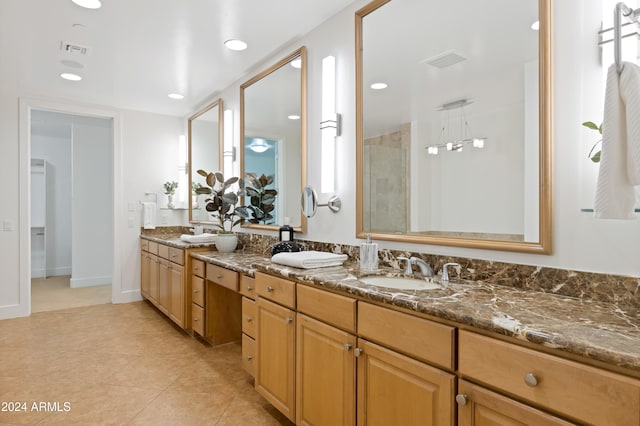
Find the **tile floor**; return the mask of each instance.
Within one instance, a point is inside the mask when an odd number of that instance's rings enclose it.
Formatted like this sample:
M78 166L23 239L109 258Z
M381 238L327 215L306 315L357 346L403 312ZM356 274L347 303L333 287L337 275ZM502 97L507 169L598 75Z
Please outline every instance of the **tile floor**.
M254 391L252 378L241 369L241 348L239 344L211 347L184 333L146 302L115 305L107 304L32 314L29 318L0 320L0 425L278 425L291 423ZM16 401L23 411L14 412Z
M41 278L33 278L31 282L31 312L40 312L64 309L74 307L86 306L100 304L111 303L112 297L112 289L111 284L107 285L78 288L70 288L70 276L53 276L45 279Z

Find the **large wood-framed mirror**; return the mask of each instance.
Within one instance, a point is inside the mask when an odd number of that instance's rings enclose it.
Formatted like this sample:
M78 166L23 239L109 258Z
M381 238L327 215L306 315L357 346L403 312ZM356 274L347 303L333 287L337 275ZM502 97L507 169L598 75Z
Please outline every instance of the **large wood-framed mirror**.
M204 208L206 195L195 195L195 185L206 186L205 178L195 173L200 169L210 172L222 171L223 145L222 141L223 129L223 99L217 99L188 118L188 146L189 200L189 222L194 223L214 223L210 215Z
M374 239L547 254L552 253L551 0L465 0L454 2L447 0L375 0L356 12L357 182L357 236L363 238L369 233Z
M240 123L241 135L240 163L241 177L245 178L248 194L242 203L253 210L252 219L244 221L243 227L276 230L287 221L298 232L306 233L306 218L301 214L300 197L302 189L306 184L306 73L306 48L302 47L240 85Z

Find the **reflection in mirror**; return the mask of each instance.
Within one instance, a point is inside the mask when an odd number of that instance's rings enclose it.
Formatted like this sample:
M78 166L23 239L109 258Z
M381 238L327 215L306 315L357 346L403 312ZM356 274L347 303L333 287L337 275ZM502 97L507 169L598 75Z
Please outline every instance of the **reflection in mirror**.
M193 223L214 223L211 217L204 207L204 200L207 196L195 194L195 189L199 186L206 186L205 178L195 172L200 169L210 172L220 171L222 166L222 99L218 99L193 115L188 120L189 154L189 183L191 190L191 196L189 202L189 221Z
M243 143L240 157L241 165L241 175L247 181L247 196L243 203L252 213L252 218L246 221L242 226L266 229L277 229L288 218L291 225L298 232L306 232L306 218L300 213L299 196L306 179L306 49L303 47L241 85L241 139Z
M510 0L463 0L459 1L377 0L356 12L357 45L356 52L357 84L357 233L361 238L370 233L378 239L541 253L551 253L550 104L550 0L522 0L516 5ZM540 20L540 30L532 30L532 23Z

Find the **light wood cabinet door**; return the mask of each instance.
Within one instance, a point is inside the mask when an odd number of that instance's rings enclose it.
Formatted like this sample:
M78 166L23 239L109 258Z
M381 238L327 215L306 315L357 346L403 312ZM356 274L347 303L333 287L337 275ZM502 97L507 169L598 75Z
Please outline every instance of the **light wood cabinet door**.
M149 257L149 299L153 304L157 305L159 297L159 260L157 256L150 254Z
M257 312L256 353L257 360L256 367L255 388L262 396L289 419L295 422L295 312L289 309L268 301L262 298L257 298Z
M454 424L454 402L455 376L446 372L362 339L358 339L357 348L357 415L358 425L400 425L441 426Z
M142 296L148 299L150 292L150 273L151 263L150 256L147 252L143 251L141 254L141 266L140 287Z
M183 266L174 263L170 263L169 268L169 275L170 279L169 282L170 294L169 317L178 325L182 328L184 328L185 318L185 282L183 271Z
M301 425L331 426L336 425L355 425L356 366L354 352L356 336L298 313L296 341L297 350L296 363L296 424Z
M458 426L522 426L526 425L545 426L565 426L573 424L494 392L460 379L456 400L458 407Z
M170 297L170 276L169 263L167 260L160 258L159 261L159 297L157 306L165 315L169 315ZM163 247L161 244L159 247Z

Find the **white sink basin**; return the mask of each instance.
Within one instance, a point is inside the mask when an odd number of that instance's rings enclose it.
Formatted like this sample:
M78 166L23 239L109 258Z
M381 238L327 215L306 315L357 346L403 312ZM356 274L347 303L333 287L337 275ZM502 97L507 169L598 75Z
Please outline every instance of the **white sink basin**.
M411 278L399 277L373 276L363 277L358 279L365 284L388 288L408 290L429 290L442 288L441 286L433 282L428 282L424 280L419 280Z

